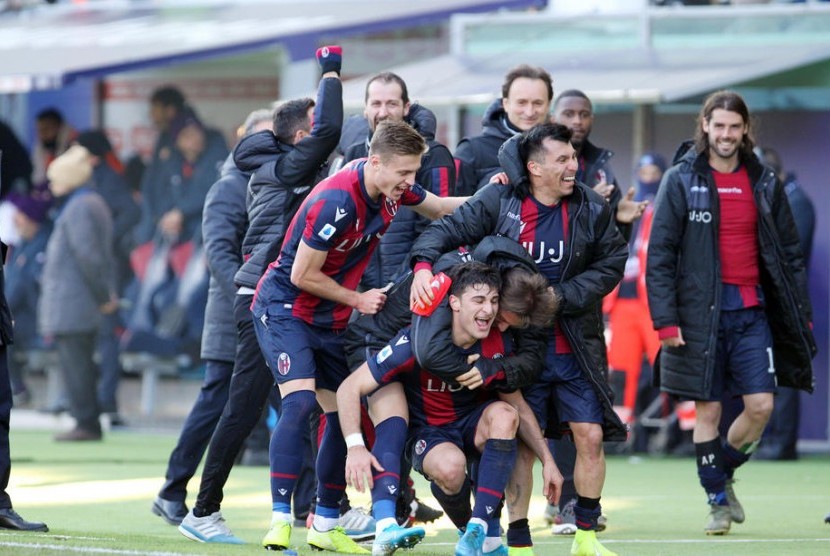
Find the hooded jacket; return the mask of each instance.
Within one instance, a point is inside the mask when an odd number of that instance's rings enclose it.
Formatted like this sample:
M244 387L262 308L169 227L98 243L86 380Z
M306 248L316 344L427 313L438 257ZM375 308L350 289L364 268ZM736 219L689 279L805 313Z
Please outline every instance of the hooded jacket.
M500 171L499 149L506 140L521 132L510 125L507 115L502 106L502 99L497 99L490 104L485 113L482 120L483 131L478 135L462 139L457 146L455 153L458 169L456 194L462 196L472 195L487 184L492 176Z
M655 371L663 391L692 399L710 399L716 358L721 286L718 238L720 211L718 196L706 155L690 150L665 174L655 200L654 217L648 250L646 276L649 306L655 329L680 326L686 346L663 348L658 356ZM812 312L807 292L807 277L798 235L784 190L773 171L753 158L741 161L746 167L753 190L758 217L759 266L767 316L772 333L774 365L779 385L813 391L812 359L817 351L810 327Z
M311 134L293 145L283 144L269 129L243 138L234 150L234 161L241 171L251 173L246 199L249 227L242 244L244 263L235 276L236 286L254 288L270 263L278 256L286 229L302 202L314 186L327 175L326 160L338 144L343 120L342 85L338 78L324 78L319 86Z
M384 287L398 276L408 270L408 254L415 239L423 231L430 221L407 207L401 207L382 238L367 267L361 282L362 287L367 289ZM406 120L427 142L428 150L422 157L421 165L414 180L425 189L440 197L454 196L456 177L454 160L447 147L435 140L437 122L433 113L425 107L415 104L411 108ZM350 146L344 154L344 164L356 159L368 157L368 149L371 136L367 135L364 139Z
M560 308L557 319L573 350L573 354L586 378L591 382L604 409L604 434L606 440L620 441L626 439L626 429L612 408L612 393L607 382L607 362L603 323L600 309L602 298L613 290L622 277L627 256L627 245L613 221L611 208L605 200L583 184L577 183L568 201L568 254L559 283L551 284L560 299ZM415 243L412 253L413 262L422 261L434 263L442 252L460 244L474 244L489 235L502 235L518 241L520 235L521 191L528 190L528 178L519 157L516 139L510 139L502 147L499 154L500 163L510 180L510 185L488 184L452 214L432 223ZM551 415L546 435L556 437L561 433L558 415Z

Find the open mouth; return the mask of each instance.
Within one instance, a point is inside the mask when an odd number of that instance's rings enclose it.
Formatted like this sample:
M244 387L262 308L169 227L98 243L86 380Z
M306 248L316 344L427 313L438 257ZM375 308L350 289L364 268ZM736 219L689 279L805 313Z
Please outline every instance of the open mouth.
M481 317L475 319L475 324L479 330L486 331L491 325L493 321L493 318L479 318Z

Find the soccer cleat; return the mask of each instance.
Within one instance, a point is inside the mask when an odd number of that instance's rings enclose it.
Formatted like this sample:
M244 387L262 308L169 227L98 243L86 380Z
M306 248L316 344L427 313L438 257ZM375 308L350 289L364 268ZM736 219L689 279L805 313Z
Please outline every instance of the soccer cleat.
M535 556L532 546L525 546L523 547L508 547L507 552L507 556Z
M607 518L608 517L603 514L601 514L597 519L597 527L596 532L600 532L604 531L607 527Z
M745 520L745 514L743 508L734 491L734 487L735 479L727 479L725 485L726 498L729 505L731 516L731 520L736 523L743 523Z
M210 543L239 544L244 544L244 541L234 536L230 529L225 523L220 510L208 516L202 517L196 517L192 510L185 517L177 529L186 537L197 542Z
M328 531L322 532L313 527L308 530L307 538L307 542L312 549L323 550L344 554L371 554L369 551L357 545L355 541L348 536L342 527L338 526L333 529Z
M362 508L352 508L339 518L338 525L343 528L347 536L354 540L359 542L371 540L375 537L376 524L375 519Z
M704 529L707 535L723 535L729 532L732 520L730 507L725 505L711 504L707 522Z
M387 527L379 534L375 538L372 547L372 556L390 556L399 548L412 548L424 538L425 534L425 530L420 527L405 528L393 523Z
M830 513L825 516L824 522L830 524Z
M555 535L572 535L577 532L577 528L575 519L574 508L577 499L570 499L565 505L556 515L554 523L551 532Z
M609 550L602 545L596 537L596 532L591 530L578 530L575 534L574 540L572 544L571 551L571 556L618 556L615 552Z
M455 549L455 556L480 556L483 554L482 549L485 538L485 533L483 527L477 523L468 523L465 531L457 543Z
M269 530L263 538L262 542L262 546L269 550L284 550L288 548L290 544L290 540L292 529L292 525L291 521L285 520L272 520L271 525Z
M441 510L430 507L416 497L413 501L414 509L413 521L417 523L430 523L435 521L443 516L444 512Z

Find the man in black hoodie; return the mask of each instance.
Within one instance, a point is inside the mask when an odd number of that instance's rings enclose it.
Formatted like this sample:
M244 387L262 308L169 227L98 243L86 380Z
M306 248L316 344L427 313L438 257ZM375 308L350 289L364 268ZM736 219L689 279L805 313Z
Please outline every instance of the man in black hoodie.
M483 130L481 134L465 138L458 144L455 155L458 167L457 195L471 195L489 182L491 177L500 171L498 156L499 148L509 138L548 120L550 107L553 96L552 78L544 68L520 65L510 71L506 76L502 88L502 97L492 103L485 114L482 122Z

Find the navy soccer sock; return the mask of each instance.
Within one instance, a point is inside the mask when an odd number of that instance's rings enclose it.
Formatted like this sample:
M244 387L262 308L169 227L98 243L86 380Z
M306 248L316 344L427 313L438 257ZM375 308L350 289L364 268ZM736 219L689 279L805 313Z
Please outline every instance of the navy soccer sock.
M463 530L472 516L470 503L471 489L469 478L465 478L465 480L460 491L455 494L445 494L435 483L431 483L431 491L433 495L442 507L457 529Z
M526 518L509 523L507 533L507 543L509 547L515 547L517 548L533 546L528 519Z
M701 443L695 443L698 473L701 484L706 491L709 504L726 505L725 483L727 476L724 467L724 457L720 437L709 441Z
M737 449L733 447L724 439L721 446L723 456L724 470L728 478L732 478L736 469L747 462L758 443L756 442L748 444L744 449Z
M397 500L400 494L399 492L401 465L401 456L403 452L407 434L407 423L402 417L391 417L378 424L375 428L376 437L372 452L383 468L384 472L377 472L373 470L373 478L374 486L371 491L373 508L373 514L376 520L387 518L394 519Z
M336 510L332 515L339 516L340 502L346 489L345 472L345 462L347 450L340 426L338 414L336 412L326 413L326 424L320 445L316 465L318 481L317 490L318 497L317 502L317 513L325 516L333 512L320 511L323 508Z
M293 490L303 462L303 452L296 447L302 445L304 433L308 426L308 420L317 402L314 392L307 390L301 390L287 395L282 401L280 417L272 435L269 450L272 503L274 512L290 513L290 502Z
M600 498L589 498L578 496L574 509L575 521L578 529L585 530L597 530L597 521L601 513Z
M476 481L476 494L472 517L481 519L486 522L491 518L502 499L505 487L515 465L517 449L517 443L515 439L491 439L486 441L478 469L478 475Z

